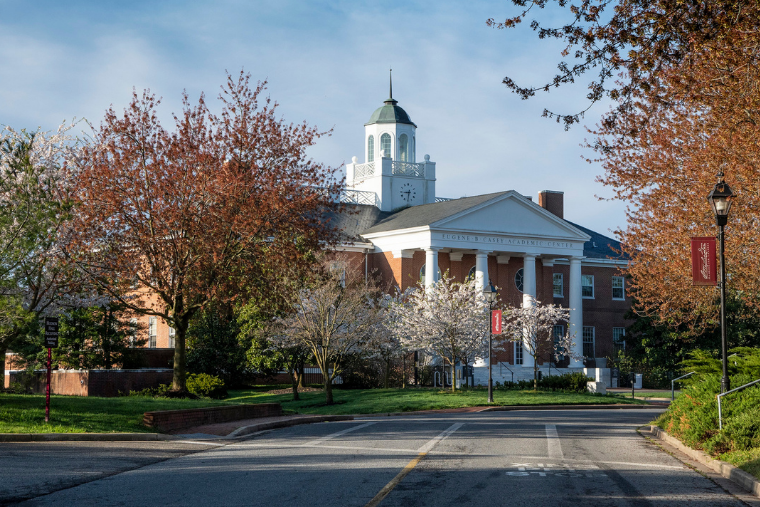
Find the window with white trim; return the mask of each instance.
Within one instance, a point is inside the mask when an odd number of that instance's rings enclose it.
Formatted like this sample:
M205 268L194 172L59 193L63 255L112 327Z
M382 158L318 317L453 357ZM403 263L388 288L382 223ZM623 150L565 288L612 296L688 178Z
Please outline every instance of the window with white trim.
M409 162L409 148L408 137L406 134L402 134L399 138L398 149L399 147L399 160L405 162Z
M149 319L149 348L157 348L157 317L151 316Z
M468 281L474 280L476 275L476 266L472 266L468 273L467 278Z
M385 133L386 134L382 134L380 142L381 142L381 152L385 151L387 156L390 157L392 156L391 147L391 137L389 134Z
M374 160L374 136L370 135L368 139L367 148L367 162L373 162Z
M613 358L619 357L625 350L625 327L613 327Z
M564 292L563 277L563 273L553 273L553 296L559 298L563 297Z
M170 348L174 348L175 346L175 340L176 332L174 328L173 327L169 327L169 340L168 347Z
M518 342L514 342L515 349L514 352L514 357L515 359L514 364L517 365L522 365L523 363L523 348L522 343Z
M583 298L594 299L594 275L581 275L582 295Z
M582 330L583 348L583 356L589 358L595 357L595 328L590 326L584 326Z
M515 275L515 285L518 291L522 293L524 288L524 270L525 269L522 268L518 269Z
M625 294L624 277L620 276L612 276L612 300L625 300Z
M137 318L130 318L129 325L129 331L128 329L129 336L128 341L129 339L129 347L134 348L136 344L136 334L138 326L138 322Z
M426 264L423 264L423 265L420 270L420 281L422 285L425 285L425 276ZM437 280L441 280L441 274L440 267L438 267L437 272Z

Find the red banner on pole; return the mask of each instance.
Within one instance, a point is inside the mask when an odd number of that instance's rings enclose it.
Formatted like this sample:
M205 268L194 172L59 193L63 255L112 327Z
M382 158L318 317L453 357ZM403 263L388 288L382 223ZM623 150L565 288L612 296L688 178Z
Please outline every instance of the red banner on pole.
M491 333L497 335L502 333L502 310L492 310L491 315Z
M694 286L717 286L717 268L716 237L691 237L691 244L692 275Z

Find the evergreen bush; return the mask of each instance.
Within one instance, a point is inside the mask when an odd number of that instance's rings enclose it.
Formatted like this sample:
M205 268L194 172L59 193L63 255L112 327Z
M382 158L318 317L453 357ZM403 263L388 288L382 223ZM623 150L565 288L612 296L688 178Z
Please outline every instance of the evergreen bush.
M208 397L214 399L224 399L228 394L224 382L218 377L208 374L203 373L188 375L186 382L187 389L191 393L201 397Z
M666 412L657 419L656 423L666 431L693 448L702 449L715 456L727 452L760 448L760 385L756 385L722 398L723 431L719 431L717 396L720 392L720 375L711 374L696 376L670 406ZM758 378L745 374L731 377L731 387L739 387Z

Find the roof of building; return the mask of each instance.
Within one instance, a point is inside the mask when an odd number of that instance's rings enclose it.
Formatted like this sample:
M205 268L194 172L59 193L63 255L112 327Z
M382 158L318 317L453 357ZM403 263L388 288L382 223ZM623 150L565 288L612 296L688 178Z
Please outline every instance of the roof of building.
M461 212L504 194L508 192L495 193L469 197L409 207L393 213L386 218L379 221L373 226L362 232L362 234L382 232L425 226Z
M348 242L367 242L360 235L380 221L388 217L391 213L382 211L374 205L343 204L343 211L340 213L329 212L327 215L330 221L330 225L334 226L341 230L344 236L344 240Z
M392 212L384 212L372 205L344 204L344 211L339 214L330 213L331 224L341 229L347 242L367 242L361 235L365 234L407 229L426 226L498 197L508 192L494 193L456 199L406 208ZM568 224L591 236L590 240L584 243L584 257L591 259L628 259L626 255L620 253L622 244L616 240L569 221L565 220Z
M588 258L603 259L628 259L628 256L621 253L621 243L618 241L574 223L566 220L568 223L589 235L591 239L584 243L584 256Z
M374 111L366 125L381 123L388 123L409 124L417 127L411 120L409 116L404 109L397 105L397 101L391 97L384 102L384 105Z

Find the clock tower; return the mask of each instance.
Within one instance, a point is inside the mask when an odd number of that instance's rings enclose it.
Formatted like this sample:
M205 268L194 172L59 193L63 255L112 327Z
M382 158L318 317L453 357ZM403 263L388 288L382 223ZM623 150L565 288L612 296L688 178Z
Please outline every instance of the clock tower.
M392 81L391 79L389 98L384 101L384 105L374 111L365 126L364 145L365 163L360 164L357 157L353 157L352 163L347 164L347 192L355 191L357 202L368 204L373 203L384 211L392 211L406 207L435 202L435 165L426 154L422 163L416 163L416 126L405 111L392 96Z

